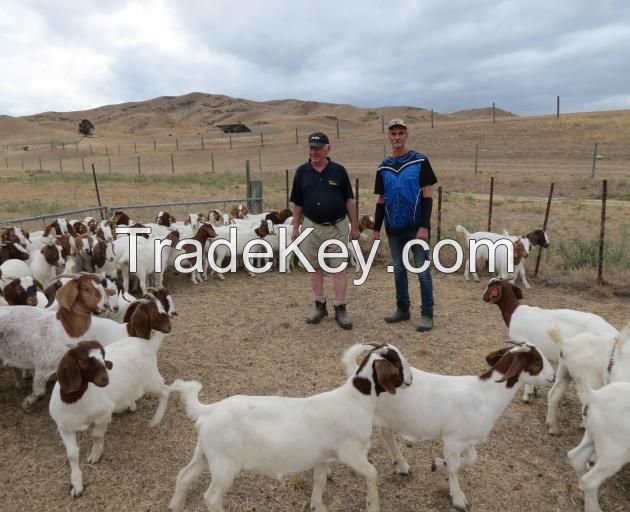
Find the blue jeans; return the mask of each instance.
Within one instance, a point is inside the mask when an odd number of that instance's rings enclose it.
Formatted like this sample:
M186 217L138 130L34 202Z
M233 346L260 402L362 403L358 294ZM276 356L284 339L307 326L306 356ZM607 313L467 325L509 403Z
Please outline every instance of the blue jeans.
M388 241L394 265L394 278L396 293L396 305L402 309L408 309L410 305L407 271L403 264L403 249L406 243L415 239L416 232L410 231L409 232L397 233L388 235ZM418 274L420 286L421 304L421 315L426 317L433 318L433 304L434 306L432 280L430 268ZM414 268L421 268L429 254L418 245L416 245L411 248L413 254Z

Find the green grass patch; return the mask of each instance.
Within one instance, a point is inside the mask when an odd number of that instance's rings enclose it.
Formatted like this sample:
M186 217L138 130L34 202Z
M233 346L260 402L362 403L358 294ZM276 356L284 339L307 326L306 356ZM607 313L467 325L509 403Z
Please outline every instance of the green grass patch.
M599 240L586 240L576 239L571 241L560 241L558 248L558 252L564 264L567 269L596 268L598 264L599 256ZM616 267L622 269L627 269L630 265L630 246L627 244L621 244L605 241L603 257L604 259L604 266Z
M70 208L64 204L57 201L49 202L44 202L37 200L30 200L26 201L3 201L3 209L10 213L23 213L32 216L43 215L52 212L69 210Z

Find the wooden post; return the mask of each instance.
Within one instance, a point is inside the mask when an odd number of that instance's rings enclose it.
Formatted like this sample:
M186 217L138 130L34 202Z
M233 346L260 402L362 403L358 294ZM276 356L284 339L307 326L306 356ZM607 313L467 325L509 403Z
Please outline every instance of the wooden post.
M599 247L598 270L598 284L601 285L603 284L603 266L604 248L605 226L606 211L607 189L607 180L603 180L602 189L602 202L601 217L600 234Z
M593 155L592 162L592 178L593 180L595 176L596 164L597 158L597 154L598 142L594 143Z
M39 158L39 169L41 173L42 169L43 171L42 166L41 156L37 157ZM82 160L83 162L83 159Z
M175 172L174 161L174 155L171 153L170 157L171 163L172 174L176 173Z
M176 151L179 151L179 147L178 140L176 137Z
M75 152L78 153L78 143L75 143Z
M558 119L560 116L560 96L557 96L557 110L556 115Z
M62 151L65 152L65 143L66 142L62 141Z
M59 158L59 163L60 173L63 173L62 160L62 158Z
M252 201L249 197L251 179L250 166L250 160L246 160L246 167L245 171L246 177L245 175L246 181L246 186L247 204L248 202L247 206L251 211L251 205Z
M81 157L82 168L82 172L85 173L85 170L84 159L85 158ZM41 169L41 157L40 159L40 171Z
M384 133L384 127L385 125L384 120L384 116L385 115L381 114L381 121L382 129L382 133Z
M215 167L214 163L213 152L211 152L211 165L212 173L216 172L215 171Z
M156 141L154 138L153 142L154 152L156 152Z
M23 156L19 157L21 158L21 169L24 170L24 160Z
M204 140L202 136L201 139L201 143L202 151L206 151L205 150Z
M476 144L475 149L475 154L474 171L475 175L477 174L478 166L478 156L479 146L480 145Z
M8 157L5 157L5 162L7 171L9 168Z
M548 221L550 210L551 203L554 189L554 183L552 182L550 186L547 205L545 215L543 226L543 231L546 232ZM534 275L536 277L538 274L539 266L541 258L542 253L542 249L543 248L539 247L538 252Z
M261 147L264 147L264 139L262 131L260 134L261 143Z
M286 199L286 207L288 210L289 206L289 193L290 195L289 188L289 170L285 168L285 179ZM297 128L296 131L297 133Z
M435 110L431 109L431 127L433 130L434 126L434 111Z
M110 157L109 156L108 146L106 144L106 156Z
M337 117L336 119L336 123L337 139L341 138L340 137L339 120Z
M108 158L108 169L110 175L112 173L111 158Z
M488 223L488 232L491 232L492 216L493 199L494 185L494 177L491 177L490 192L489 204Z
M439 242L441 239L441 224L442 202L442 186L438 186L438 194L437 217L437 241Z
M494 125L495 123L495 102L493 102L492 105L492 119Z
M230 133L229 137L229 141L230 149L232 149L232 138Z
M261 151L262 150L258 149L259 167L259 171L262 172L262 166Z
M134 153L137 153L137 144L134 140Z
M359 201L360 203L359 190L360 190L359 185L360 185L359 178L355 178L355 198L356 216L358 220L359 214Z
M120 157L121 153L120 144L117 145L118 149L118 154Z
M104 220L104 218L102 206L100 196L97 179L96 176L94 164L92 163L91 165L94 182L96 193L97 195L97 199L102 220Z
M296 144L299 144L298 133L298 128L295 128L295 132Z
M139 154L137 157L137 160L138 174L141 175L141 158Z

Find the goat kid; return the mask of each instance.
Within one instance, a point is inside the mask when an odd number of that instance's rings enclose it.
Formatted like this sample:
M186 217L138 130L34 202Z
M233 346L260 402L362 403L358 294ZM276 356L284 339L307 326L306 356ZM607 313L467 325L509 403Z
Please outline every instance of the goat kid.
M202 385L195 381L176 381L170 386L170 390L180 392L185 402L187 415L197 423L198 441L191 462L178 473L175 492L169 506L172 511L181 511L190 485L203 472L205 464L209 465L212 481L204 497L209 510L215 512L223 512L223 496L242 469L278 478L287 474L302 472L314 468L314 481L310 507L311 512L325 512L322 498L330 461L341 460L367 479L367 507L369 512L378 512L380 508L376 479L376 470L367 457L372 427L372 418L379 395L396 392L399 387L411 384L411 376L407 362L394 346L384 345L372 350L344 385L331 391L305 398L246 396L234 396L210 405L201 404L197 398Z

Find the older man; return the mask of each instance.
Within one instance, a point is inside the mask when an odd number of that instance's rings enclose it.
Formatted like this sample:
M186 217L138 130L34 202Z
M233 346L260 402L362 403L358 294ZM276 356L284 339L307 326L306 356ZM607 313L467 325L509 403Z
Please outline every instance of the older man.
M328 158L331 148L329 139L324 133L316 132L308 137L309 161L296 168L290 200L294 204L293 239L298 238L300 225L303 219L302 229L312 227L313 231L301 242L300 249L315 270L311 277L311 285L315 300L314 308L305 321L310 324L317 324L328 315L324 290L324 272L318 260L318 250L324 241L334 239L346 244L349 238L353 240L357 238L359 233L353 191L346 168ZM342 329L351 329L353 325L346 308L348 275L345 269L333 274L335 320ZM328 267L335 268L342 264L343 259L327 260ZM349 227L346 215L350 221Z

